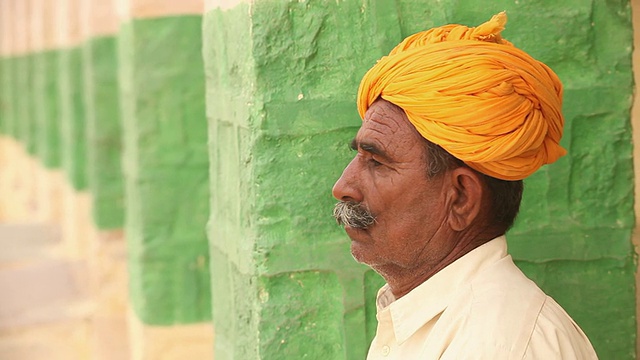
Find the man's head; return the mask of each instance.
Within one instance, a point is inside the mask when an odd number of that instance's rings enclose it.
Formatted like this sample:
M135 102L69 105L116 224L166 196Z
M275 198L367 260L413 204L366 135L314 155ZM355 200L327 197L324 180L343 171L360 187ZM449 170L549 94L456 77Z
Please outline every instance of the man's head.
M364 121L352 145L357 154L334 187L333 194L340 202L335 211L336 217L345 227L352 240L352 253L356 259L371 266L385 277L428 277L467 252L507 230L517 214L522 193L522 180L544 164L553 162L566 152L559 145L563 124L561 105L562 87L556 75L547 67L511 45L500 36L507 16L501 13L477 28L449 25L410 36L384 57L363 77L358 94L358 109Z
M459 246L477 245L503 233L509 224L500 223L495 218L493 208L493 196L488 177L472 169L426 140L416 131L400 108L384 100L378 100L367 110L363 124L352 143L352 147L357 153L334 186L333 194L340 202L334 212L338 221L342 223L352 240L352 254L359 261L367 264L382 273L404 271L422 268L435 268L446 259L462 250ZM510 215L515 216L520 198L514 201L515 212ZM468 239L469 243L458 240Z

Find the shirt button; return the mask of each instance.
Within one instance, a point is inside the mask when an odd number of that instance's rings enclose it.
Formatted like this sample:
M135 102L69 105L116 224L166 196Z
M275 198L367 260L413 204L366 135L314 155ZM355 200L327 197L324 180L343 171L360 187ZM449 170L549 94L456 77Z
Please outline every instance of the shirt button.
M390 351L390 347L386 345L382 347L382 355L385 357L389 355Z

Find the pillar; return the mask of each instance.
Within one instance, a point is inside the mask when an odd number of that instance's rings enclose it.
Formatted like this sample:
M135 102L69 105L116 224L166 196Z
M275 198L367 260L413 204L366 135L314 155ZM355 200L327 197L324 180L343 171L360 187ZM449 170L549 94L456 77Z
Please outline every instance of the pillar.
M35 140L36 172L36 207L37 211L35 219L41 222L60 224L63 217L63 189L64 177L62 169L61 152L61 102L58 76L59 59L64 51L59 48L57 29L61 23L69 20L56 17L56 0L38 0L34 2L36 10L34 15L32 33L37 42L37 53L34 60L35 69L34 76L34 105L34 122L36 129L34 136Z
M326 358L331 359L364 359L375 329L375 293L383 283L377 275L351 258L348 239L331 218L332 205L331 187L352 155L347 148L359 125L355 104L355 90L367 67L401 38L397 23L389 22L387 9L373 2L313 2L260 1L250 2L214 1L209 4L203 25L204 54L207 77L207 106L211 167L211 212L209 234L212 264L213 311L216 334L216 359Z
M208 167L206 125L204 105L204 74L201 49L201 17L203 6L200 1L151 1L134 0L123 3L119 50L121 105L123 109L124 153L123 165L125 178L126 210L125 228L128 248L131 312L130 320L131 342L134 359L177 358L211 358L213 348L210 301L209 261L205 228L208 215Z
M121 161L122 155L122 125L120 113L117 46L119 25L116 1L81 1L80 6L81 33L84 40L81 46L84 84L83 96L85 107L85 129L87 156L87 186L91 196L91 218L87 252L90 259L91 288L95 303L92 318L92 343L93 359L130 359L129 338L127 324L128 293L127 289L126 248L124 234L125 195Z
M80 28L80 0L65 0L59 2L57 7L58 25L58 40L60 51L58 59L58 82L60 99L60 128L61 162L65 177L63 195L63 204L62 229L68 255L74 257L86 256L88 243L90 218L90 194L88 190L86 122L86 111L83 93L84 89L82 50L81 44L83 40Z
M114 0L108 1L89 1L84 3L85 11L82 17L86 34L83 46L83 64L85 88L87 151L88 163L87 167L88 185L93 197L93 220L97 228L102 230L122 229L124 224L124 188L121 162L122 152L122 124L120 118L120 110L118 84L117 35L119 28L119 21Z

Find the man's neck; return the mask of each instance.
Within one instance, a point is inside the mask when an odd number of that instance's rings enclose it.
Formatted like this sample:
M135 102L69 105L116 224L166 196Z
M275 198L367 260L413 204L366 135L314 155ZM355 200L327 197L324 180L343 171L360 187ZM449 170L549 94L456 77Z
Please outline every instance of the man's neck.
M408 269L392 265L386 265L375 269L387 282L391 291L397 300L399 299L426 281L440 271L476 248L501 235L503 235L495 232L482 233L471 236L466 236L456 239L456 244L441 260L436 263L420 263L416 266Z

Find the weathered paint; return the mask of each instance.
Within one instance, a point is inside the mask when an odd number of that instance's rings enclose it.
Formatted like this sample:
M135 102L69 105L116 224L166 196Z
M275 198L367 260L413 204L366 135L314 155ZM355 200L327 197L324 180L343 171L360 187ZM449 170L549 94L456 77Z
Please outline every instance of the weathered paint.
M206 146L206 127L204 101L204 75L201 51L201 16L177 16L152 19L135 19L121 25L119 53L121 104L123 111L125 189L126 193L126 214L125 227L128 245L131 300L137 315L146 325L162 325L210 320L210 286L207 243L205 229L208 211L208 162Z
M216 329L216 359L263 359L283 357L363 358L375 328L373 299L381 278L351 260L347 236L331 220L331 187L352 155L346 147L361 123L355 110L355 94L360 78L371 65L408 34L446 23L479 24L503 9L510 17L504 37L555 69L565 84L566 131L562 142L570 154L527 180L521 215L509 235L510 249L522 269L561 303L582 326L602 358L634 358L635 336L634 264L630 236L633 223L633 177L629 115L632 91L630 7L628 1L601 2L573 0L559 4L542 1L502 1L481 5L468 1L306 1L258 1L225 10L215 9L206 13L203 27L211 165L211 211L209 234L212 258L213 310ZM313 296L322 296L327 302L316 303ZM286 287L289 297L280 294ZM325 341L313 335L324 334Z

